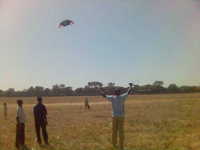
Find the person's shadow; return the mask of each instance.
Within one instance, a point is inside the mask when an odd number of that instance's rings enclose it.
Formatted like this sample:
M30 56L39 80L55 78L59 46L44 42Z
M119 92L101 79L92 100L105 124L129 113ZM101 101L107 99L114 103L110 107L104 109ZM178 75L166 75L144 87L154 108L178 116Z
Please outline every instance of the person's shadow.
M51 150L55 148L51 145L40 145L40 147L46 149Z
M27 146L27 145L24 145L23 147L18 150L32 150L28 147Z
M43 149L53 150L55 148L51 145L41 145L39 146ZM33 150L30 148L26 145L24 145L24 146L17 150Z

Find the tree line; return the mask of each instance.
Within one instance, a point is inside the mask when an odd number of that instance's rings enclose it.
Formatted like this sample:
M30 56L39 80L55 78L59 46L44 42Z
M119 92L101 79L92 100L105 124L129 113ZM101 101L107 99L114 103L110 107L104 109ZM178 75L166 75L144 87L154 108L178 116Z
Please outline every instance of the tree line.
M66 86L65 84L59 84L54 85L50 88L46 88L41 86L34 86L36 87L31 86L30 88L22 90L15 90L14 88L10 88L7 90L0 90L0 96L3 97L19 97L24 96L22 97L35 96L96 96L100 95L100 91L99 90L100 88L106 92L108 94L113 94L115 89L117 88L124 92L127 90L127 87L117 86L113 83L111 82L104 86L102 82L95 81L91 81L93 82L88 82L88 84L84 87L74 89L70 86ZM151 94L172 93L189 93L200 92L200 86L178 86L175 84L171 84L167 87L164 87L164 82L162 81L155 81L155 82L151 84L141 85L135 85L134 92L134 93L139 94Z

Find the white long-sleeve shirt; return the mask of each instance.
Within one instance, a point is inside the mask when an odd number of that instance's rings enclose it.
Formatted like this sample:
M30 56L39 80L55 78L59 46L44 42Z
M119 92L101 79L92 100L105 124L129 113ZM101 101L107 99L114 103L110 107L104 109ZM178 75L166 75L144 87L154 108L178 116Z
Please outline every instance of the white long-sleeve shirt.
M26 117L23 107L18 107L17 110L17 116L19 120L19 123L25 123L26 119Z

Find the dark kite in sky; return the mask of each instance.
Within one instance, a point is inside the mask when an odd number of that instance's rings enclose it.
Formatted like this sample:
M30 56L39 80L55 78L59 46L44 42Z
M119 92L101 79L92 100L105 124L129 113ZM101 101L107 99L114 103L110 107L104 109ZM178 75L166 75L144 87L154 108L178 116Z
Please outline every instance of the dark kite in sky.
M62 21L59 25L58 27L61 28L62 27L66 27L66 26L74 24L75 23L71 20L67 20L69 19Z

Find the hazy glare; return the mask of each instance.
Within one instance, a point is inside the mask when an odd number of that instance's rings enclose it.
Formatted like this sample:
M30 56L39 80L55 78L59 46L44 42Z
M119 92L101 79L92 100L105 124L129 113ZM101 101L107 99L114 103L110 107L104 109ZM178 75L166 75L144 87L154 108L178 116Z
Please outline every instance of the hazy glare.
M199 63L200 53L200 36L199 32L200 22L200 1L194 0L91 0L36 0L32 1L22 0L0 0L0 17L1 21L0 28L0 67L1 71L0 76L0 89L5 89L12 87L19 89L27 88L32 85L37 85L50 86L57 83L62 83L76 87L85 85L89 81L96 80L106 83L111 81L124 85L126 82L136 80L141 83L150 83L156 80L162 80L168 83L176 83L180 85L186 84L200 85L200 79ZM74 19L75 25L62 29L57 28L58 23L64 19Z

